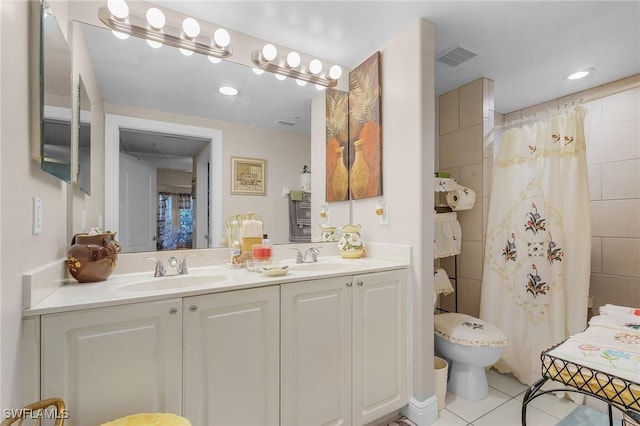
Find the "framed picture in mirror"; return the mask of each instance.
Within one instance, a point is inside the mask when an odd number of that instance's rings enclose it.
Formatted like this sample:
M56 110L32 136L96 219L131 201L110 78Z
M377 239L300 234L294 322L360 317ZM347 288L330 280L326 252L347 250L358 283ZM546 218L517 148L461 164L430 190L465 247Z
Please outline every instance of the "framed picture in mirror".
M231 157L232 164L231 165L231 185L231 195L260 195L267 196L266 186L267 160L263 159L259 159L235 157Z

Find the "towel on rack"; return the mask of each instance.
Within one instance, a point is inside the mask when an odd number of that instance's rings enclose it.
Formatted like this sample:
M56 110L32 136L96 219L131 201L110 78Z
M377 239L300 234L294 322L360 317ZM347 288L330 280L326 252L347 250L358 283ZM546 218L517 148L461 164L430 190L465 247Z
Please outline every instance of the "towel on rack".
M434 272L434 282L433 286L436 294L441 294L445 296L454 292L454 289L446 271L442 268L436 268Z
M434 259L451 256L459 254L461 250L461 228L459 223L457 220L457 214L454 212L450 213L435 214L434 222Z
M311 242L311 214L310 203L305 201L296 201L289 198L289 242Z
M289 196L290 194L290 199L294 201L302 201L303 199L303 191L290 191Z

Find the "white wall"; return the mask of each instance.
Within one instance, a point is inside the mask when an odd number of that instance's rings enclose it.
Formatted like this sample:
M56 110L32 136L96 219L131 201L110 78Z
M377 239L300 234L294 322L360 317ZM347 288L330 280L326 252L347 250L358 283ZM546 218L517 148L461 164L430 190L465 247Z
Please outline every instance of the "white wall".
M381 55L383 182L383 198L389 203L390 225L381 226L375 212L375 204L380 197L351 201L352 224L362 224L362 237L367 241L412 245L412 267L410 280L411 314L412 329L410 335L412 340L410 406L414 413L428 411L433 393L433 183L435 143L434 26L426 20L418 20L385 45L380 47ZM313 166L316 170L323 167L325 159L325 147L324 128L313 127ZM325 173L315 173L312 178L313 193L324 193ZM330 203L330 210L343 219L346 202ZM319 223L318 204L314 205L312 225L315 229ZM426 413L425 424L435 421L437 411ZM314 112L324 110L324 105L314 105ZM344 224L332 221L336 225Z
M22 403L21 392L21 361L19 356L21 323L21 282L23 273L64 256L67 249L67 218L68 200L67 185L40 170L39 163L31 159L30 143L29 106L29 2L13 1L1 1L0 6L0 67L1 71L0 102L0 193L2 197L2 213L0 223L0 249L1 253L0 298L1 311L0 332L1 339L0 396L0 407L5 408L20 407ZM33 195L42 198L44 213L42 234L35 236L31 234L32 200Z

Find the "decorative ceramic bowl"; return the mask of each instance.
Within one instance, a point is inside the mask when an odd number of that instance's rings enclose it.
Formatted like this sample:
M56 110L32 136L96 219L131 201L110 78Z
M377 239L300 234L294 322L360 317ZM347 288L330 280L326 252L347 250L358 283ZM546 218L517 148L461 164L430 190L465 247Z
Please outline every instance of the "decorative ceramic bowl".
M283 276L287 274L289 270L289 266L280 266L274 265L272 266L264 266L262 269L262 273L264 276L271 277Z

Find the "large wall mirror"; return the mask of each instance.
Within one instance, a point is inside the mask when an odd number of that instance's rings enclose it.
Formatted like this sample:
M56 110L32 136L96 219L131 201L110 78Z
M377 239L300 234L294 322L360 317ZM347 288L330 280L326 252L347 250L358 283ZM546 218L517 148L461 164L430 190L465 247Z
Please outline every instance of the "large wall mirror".
M263 218L266 232L274 244L288 243L289 213L287 198L282 196L282 187L289 186L295 189L304 165L310 163L311 147L311 99L321 93L311 85L300 87L293 80L279 81L270 73L258 76L249 67L228 61L213 63L205 56L194 54L187 58L175 48L168 46L153 50L144 40L134 37L124 40L117 39L110 30L82 23L82 28L103 99L107 116L133 116L142 121L170 121L183 117L177 124L219 130L222 140L220 164L224 170L211 170L207 173L194 172L204 141L216 137L175 133L166 122L147 130L131 122L111 127L107 121L106 154L115 164L106 166L108 172L118 169L118 179L122 179L122 156L127 156L135 162L135 170L141 169L143 162L156 168L155 212L134 217L118 217L117 231L122 244L123 225L140 230L142 225L157 237L152 244L132 244L125 251L147 251L159 248L166 239L156 224L163 205L162 192L179 195L170 197L172 205L180 204L180 194L190 192L189 176L194 185L209 184L205 201L199 195L194 198L198 209L206 204L205 214L209 219L208 225L194 226L192 237L184 239L184 232L188 233L188 226L176 238L177 248L219 247L225 234L224 220L233 214L255 212ZM230 196L230 156L268 158L269 190L266 196ZM123 181L115 188L105 188L105 226L110 227L108 217L122 214ZM220 95L218 88L226 85L239 86L240 95L235 97ZM211 196L216 190L215 185L221 186L219 197ZM182 211L172 216L182 218ZM217 183L211 177L219 174ZM192 164L191 171L184 164ZM139 201L136 196L128 201Z
M39 156L42 170L55 176L66 182L70 182L71 178L72 92L72 58L70 49L55 16L46 1L33 2L39 23L39 66L33 66L32 72L39 73L40 89L40 113L31 118L39 122L33 128L39 130L35 132L39 137Z

